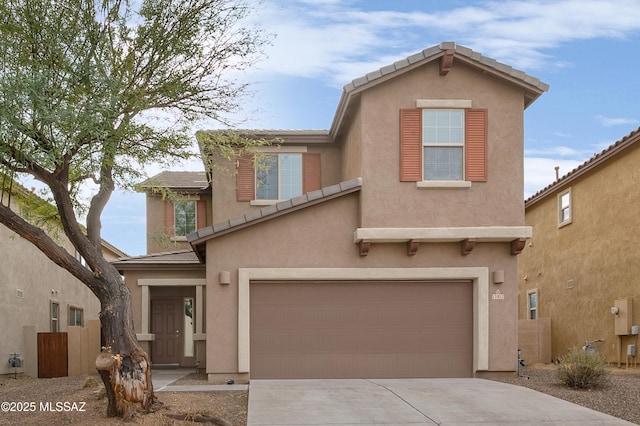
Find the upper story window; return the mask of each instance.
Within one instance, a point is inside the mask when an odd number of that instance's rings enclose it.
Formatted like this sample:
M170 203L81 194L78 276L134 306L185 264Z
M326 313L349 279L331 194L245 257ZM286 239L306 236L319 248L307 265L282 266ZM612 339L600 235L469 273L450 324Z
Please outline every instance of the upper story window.
M558 226L561 227L571 223L572 221L572 203L571 190L569 189L558 194Z
M175 236L184 236L196 230L196 201L178 201L174 203L174 224Z
M306 147L280 147L271 151L263 152L254 159L253 155L249 154L239 157L237 163L236 186L236 201L249 201L253 204L260 205L265 205L292 198L321 188L321 158L320 153L308 153ZM274 152L276 149L290 152Z
M463 180L464 164L464 110L423 109L422 114L423 169L423 180Z
M417 187L469 187L472 182L487 182L487 120L488 114L486 109L471 108L471 100L417 100L418 109L400 109L400 182L417 182Z
M270 154L260 158L256 174L256 199L261 200L280 200L287 199L302 195L302 154L290 153L283 153L281 154Z

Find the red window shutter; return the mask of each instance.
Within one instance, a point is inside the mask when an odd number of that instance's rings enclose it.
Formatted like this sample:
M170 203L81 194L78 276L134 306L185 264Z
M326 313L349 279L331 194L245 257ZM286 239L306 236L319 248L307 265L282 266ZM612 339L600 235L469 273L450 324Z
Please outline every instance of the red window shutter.
M483 182L487 182L487 109L466 109L466 120L465 127L466 131L465 138L465 179L468 181Z
M253 155L246 154L239 157L237 161L236 189L237 201L250 201L255 199L255 176Z
M305 153L302 158L303 160L303 193L307 193L316 190L321 189L321 170L320 153Z
M422 109L400 109L400 181L407 182L416 182L422 180Z
M196 219L197 220L196 227L198 229L206 227L206 202L202 200L198 200L196 208L197 208Z
M174 225L174 214L175 216L174 207L174 203L165 199L165 231L168 237L174 236L175 232Z

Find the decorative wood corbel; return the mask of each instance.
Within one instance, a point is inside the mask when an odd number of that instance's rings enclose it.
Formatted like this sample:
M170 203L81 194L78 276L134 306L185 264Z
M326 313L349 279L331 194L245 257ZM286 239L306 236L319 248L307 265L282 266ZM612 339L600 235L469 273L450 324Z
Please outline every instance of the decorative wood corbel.
M523 250L525 246L526 240L526 238L520 238L515 240L511 241L510 246L510 254L512 255L516 255L520 254Z
M454 50L447 50L444 55L440 58L440 75L442 76L447 75L451 68L453 62L454 56Z
M476 238L467 238L461 241L461 254L463 255L467 255L474 249L476 241Z
M418 239L412 239L407 242L407 255L409 256L413 256L417 254L418 249L420 245L420 240Z
M367 256L370 248L370 240L366 239L364 239L360 241L359 246L359 253L361 257Z

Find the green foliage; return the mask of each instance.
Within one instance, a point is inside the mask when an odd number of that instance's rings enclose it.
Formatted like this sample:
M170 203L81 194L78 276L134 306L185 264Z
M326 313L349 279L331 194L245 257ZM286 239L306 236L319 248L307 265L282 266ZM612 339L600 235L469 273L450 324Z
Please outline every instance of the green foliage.
M580 350L571 350L568 354L561 358L558 370L558 378L566 385L573 388L588 389L599 387L606 382L608 375L607 365L602 357L596 353L591 353Z
M167 167L197 154L190 128L196 120L214 120L227 124L226 114L236 112L240 96L246 92L247 85L236 81L237 72L255 64L268 37L247 20L252 8L243 0L99 0L3 0L0 4L0 165L19 173L27 173L48 184L56 179L65 183L74 201L80 193L78 187L88 182L97 184L98 188L110 190L115 184L126 188L143 178L141 165L152 163Z

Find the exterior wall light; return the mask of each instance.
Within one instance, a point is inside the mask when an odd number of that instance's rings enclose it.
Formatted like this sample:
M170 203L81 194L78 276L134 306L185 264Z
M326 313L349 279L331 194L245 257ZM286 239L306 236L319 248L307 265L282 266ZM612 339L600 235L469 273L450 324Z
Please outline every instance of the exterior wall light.
M616 317L619 313L619 308L615 306L613 307L611 307L611 314L616 315Z
M220 271L219 274L219 284L224 285L229 285L231 281L230 276L230 272L228 271Z

